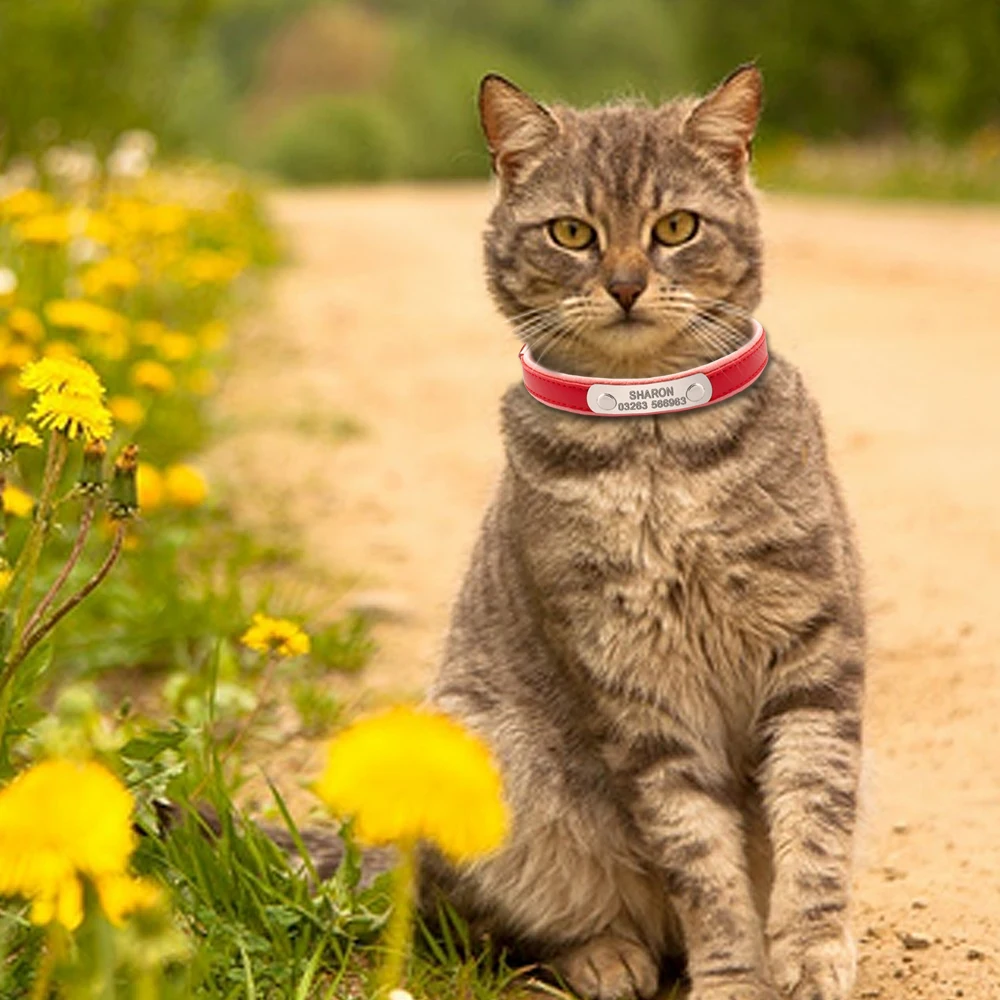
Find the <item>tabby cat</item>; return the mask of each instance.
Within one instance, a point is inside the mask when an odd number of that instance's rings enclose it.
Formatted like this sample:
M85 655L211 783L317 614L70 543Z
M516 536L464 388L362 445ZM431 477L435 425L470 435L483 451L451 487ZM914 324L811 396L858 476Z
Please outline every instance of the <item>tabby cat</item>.
M496 855L463 869L434 864L436 882L476 926L549 962L581 997L652 997L665 959L683 954L694 1000L841 1000L851 991L855 962L848 911L861 733L864 632L858 565L845 508L827 460L820 415L792 364L774 354L759 381L729 400L693 411L604 419L552 410L513 385L501 402L506 462L456 604L432 702L486 738L500 763L513 816L512 837ZM763 93L758 69L744 65L704 99L680 99L658 107L626 102L585 110L541 105L502 77L486 76L480 94L481 119L500 187L484 241L489 285L498 306L541 363L567 373L637 378L670 373L719 357L746 339L761 293L761 236L748 162Z

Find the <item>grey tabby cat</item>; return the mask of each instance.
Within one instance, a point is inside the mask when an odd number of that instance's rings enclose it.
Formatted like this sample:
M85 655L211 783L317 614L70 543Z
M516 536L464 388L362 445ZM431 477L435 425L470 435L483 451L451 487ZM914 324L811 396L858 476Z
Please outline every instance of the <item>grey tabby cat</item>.
M844 506L827 461L820 415L792 364L774 354L759 381L728 401L684 413L602 419L549 409L514 385L501 402L506 464L457 601L432 702L486 738L500 762L513 818L512 837L499 853L466 869L436 871L442 889L476 925L549 961L579 995L603 999L654 995L663 958L684 954L695 1000L840 1000L850 992L855 962L847 915L860 750L864 631L858 563ZM652 107L628 103L585 110L542 106L498 75L482 81L480 115L501 189L485 238L489 285L496 302L539 361L562 372L623 378L666 374L717 358L745 339L761 294L761 236L747 162L761 103L761 75L746 65L706 97Z

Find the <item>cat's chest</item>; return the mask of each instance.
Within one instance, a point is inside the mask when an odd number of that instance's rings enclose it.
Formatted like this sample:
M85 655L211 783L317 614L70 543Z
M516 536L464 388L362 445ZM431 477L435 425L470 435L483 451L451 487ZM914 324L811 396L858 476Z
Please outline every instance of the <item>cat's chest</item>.
M733 557L734 540L747 513L735 492L716 475L691 475L654 453L586 476L550 477L522 495L523 552L542 611L546 631L564 654L613 687L627 686L639 698L723 705L725 715L738 707L741 718L753 701L768 654L758 622L773 616L765 595L746 585L746 566Z
M725 578L725 506L706 480L691 477L655 456L587 476L550 480L531 506L529 533L534 537L527 553L541 594L573 601L592 599L611 613L616 609L626 615L673 609L680 590L713 588Z

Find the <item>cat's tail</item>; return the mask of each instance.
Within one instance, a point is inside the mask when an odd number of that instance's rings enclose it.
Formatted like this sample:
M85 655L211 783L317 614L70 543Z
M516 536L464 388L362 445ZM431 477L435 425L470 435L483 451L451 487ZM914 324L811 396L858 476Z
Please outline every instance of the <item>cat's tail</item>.
M343 862L346 849L343 840L334 829L320 826L304 828L298 832L298 842L288 829L277 824L254 819L248 821L289 858L293 868L303 874L314 872L322 882L334 876ZM366 888L380 875L391 870L396 862L396 851L391 848L367 848L361 851L359 888ZM160 835L166 837L190 812L172 801L156 799L153 804L158 820ZM212 806L203 803L195 807L194 811L203 833L208 837L214 838L222 835L223 825L218 813ZM299 843L304 847L309 861L303 858Z

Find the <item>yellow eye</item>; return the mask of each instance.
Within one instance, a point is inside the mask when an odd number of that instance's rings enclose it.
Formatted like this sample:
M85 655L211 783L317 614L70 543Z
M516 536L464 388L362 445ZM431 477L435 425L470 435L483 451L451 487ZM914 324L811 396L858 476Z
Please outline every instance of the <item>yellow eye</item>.
M573 217L564 217L553 220L547 224L551 238L559 245L568 249L577 250L584 249L592 244L596 238L596 231L587 223Z
M675 210L658 220L653 229L653 235L656 241L666 246L676 246L691 240L698 230L699 218L695 213L685 210Z

